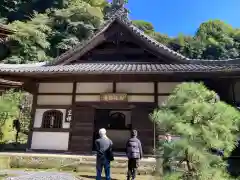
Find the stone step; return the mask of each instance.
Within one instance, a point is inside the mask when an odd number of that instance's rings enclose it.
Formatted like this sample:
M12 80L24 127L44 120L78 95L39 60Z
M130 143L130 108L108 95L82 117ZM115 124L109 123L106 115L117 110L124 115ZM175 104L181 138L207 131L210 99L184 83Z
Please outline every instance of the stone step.
M13 153L6 154L4 155L0 153L0 158L7 157L11 168L17 168L40 169L54 169L63 170L61 171L67 170L79 172L93 172L95 171L96 163L96 156L73 155L61 155L43 154ZM145 158L140 161L139 173L142 174L151 174L154 172L155 168L155 159L153 158ZM111 164L112 169L112 173L126 173L127 169L127 158L125 157L115 157L115 159Z

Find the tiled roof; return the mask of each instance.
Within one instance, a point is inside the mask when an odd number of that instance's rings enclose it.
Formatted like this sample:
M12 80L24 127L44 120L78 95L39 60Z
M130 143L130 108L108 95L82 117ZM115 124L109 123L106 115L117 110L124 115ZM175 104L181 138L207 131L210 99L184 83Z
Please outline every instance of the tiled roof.
M158 74L172 72L223 72L236 71L240 71L240 65L210 65L188 64L168 64L134 63L81 63L83 64L65 65L50 66L22 67L16 67L10 66L12 67L7 68L7 66L3 67L2 68L0 64L0 74L35 74L39 73L43 74L54 73L59 73L64 74L62 73L87 74L149 74Z

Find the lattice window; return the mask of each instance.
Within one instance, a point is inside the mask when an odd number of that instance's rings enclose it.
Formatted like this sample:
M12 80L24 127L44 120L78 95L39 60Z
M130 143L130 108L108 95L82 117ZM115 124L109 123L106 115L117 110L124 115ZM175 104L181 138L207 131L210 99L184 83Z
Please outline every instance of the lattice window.
M45 112L44 111L42 122L42 128L62 128L63 117L63 113L61 111L57 110L49 110Z
M109 121L110 120L109 124L110 128L115 129L125 129L126 127L126 118L125 114L124 114L120 112L114 112L116 113L112 113L110 116L110 117Z

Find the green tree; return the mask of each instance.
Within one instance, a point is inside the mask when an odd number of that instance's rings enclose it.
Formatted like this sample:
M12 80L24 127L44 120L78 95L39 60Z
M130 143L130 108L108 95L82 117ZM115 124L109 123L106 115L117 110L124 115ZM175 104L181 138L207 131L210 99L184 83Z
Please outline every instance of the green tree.
M212 154L209 150L213 148L216 149L220 149L224 150L226 158L235 147L237 142L237 137L240 118L240 113L234 108L219 100L216 93L207 89L203 84L191 83L184 83L179 85L169 97L160 109L156 109L151 116L154 121L160 129L175 135L180 136L179 140L174 141L170 144L164 145L164 149L168 148L167 154L174 158L186 163L186 169L184 171L170 175L181 179L194 180L204 180L209 179L228 180L229 178L226 172L226 165L223 159L216 155Z
M35 14L35 15L31 20L26 22L16 21L13 23L9 25L9 28L16 30L16 33L8 37L7 44L10 49L10 56L9 56L3 61L6 63L20 64L24 63L37 62L47 61L51 58L47 55L47 49L48 51L50 47L50 43L48 41L48 37L51 33L52 29L47 25L50 23L48 16L44 14Z
M2 62L8 63L12 63L17 64L37 62L50 61L55 57L61 54L80 43L94 33L95 31L103 21L103 8L105 1L93 1L81 0L67 1L64 8L58 9L50 9L45 12L41 14L35 13L30 20L25 22L21 21L14 21L13 23L9 24L9 28L16 30L16 33L12 35L8 38L6 44L9 50L6 50L6 46L0 46L1 57L6 57Z
M18 11L22 4L26 3L29 0L1 0L0 3L0 17L2 17L7 18L10 14L11 13Z
M1 141L10 140L15 141L15 140L5 136L9 136L9 132L8 133L9 127L4 125L6 124L4 123L10 124L12 127L13 120L17 119L19 118L21 125L20 133L21 139L22 137L24 141L26 144L26 139L28 132L28 128L30 121L30 115L29 108L25 108L20 117L19 105L24 101L25 97L25 96L23 92L15 92L12 88L11 90L4 92L0 97L0 128L1 126L0 133L0 139ZM10 128L11 133L10 134L15 134L15 130L12 128Z
M159 42L165 45L169 46L170 42L172 39L166 35L164 34L162 34L158 32L151 32L150 35L152 37Z
M75 0L70 3L67 8L58 10L53 10L50 15L52 22L52 27L53 33L49 40L51 44L50 56L54 57L58 56L68 50L72 48L87 38L95 32L95 31L103 21L103 13L101 8L97 3L96 7L89 4L83 1L79 1Z
M148 22L141 20L136 20L132 21L135 26L136 26L143 31L147 33L148 32L154 32L154 26L149 22Z
M101 23L108 18L109 13L119 8L105 0L37 0L33 1L29 0L4 0L0 2L0 22L5 24L10 22L9 27L18 31L11 37L6 45L0 45L0 57L7 63L23 63L44 61L48 61L80 43L94 33ZM140 29L161 43L178 52L192 59L215 59L240 58L240 30L233 27L219 20L212 20L202 23L197 30L195 36L187 36L182 34L176 37L170 37L155 31L154 26L149 22L141 20L134 20L133 23Z
M219 59L234 58L239 57L239 53L237 49L237 44L235 44L240 42L235 41L233 35L236 30L234 28L227 24L219 20L211 20L209 21L201 24L196 33L195 37L199 38L200 40L205 42L207 44L205 52L203 54L203 58Z

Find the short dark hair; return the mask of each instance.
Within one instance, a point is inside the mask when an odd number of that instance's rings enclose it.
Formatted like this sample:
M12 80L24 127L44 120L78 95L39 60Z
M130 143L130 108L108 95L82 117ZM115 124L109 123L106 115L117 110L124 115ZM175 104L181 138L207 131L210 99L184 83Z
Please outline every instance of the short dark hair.
M131 136L135 136L133 137L137 136L138 133L137 130L132 130L131 132Z

